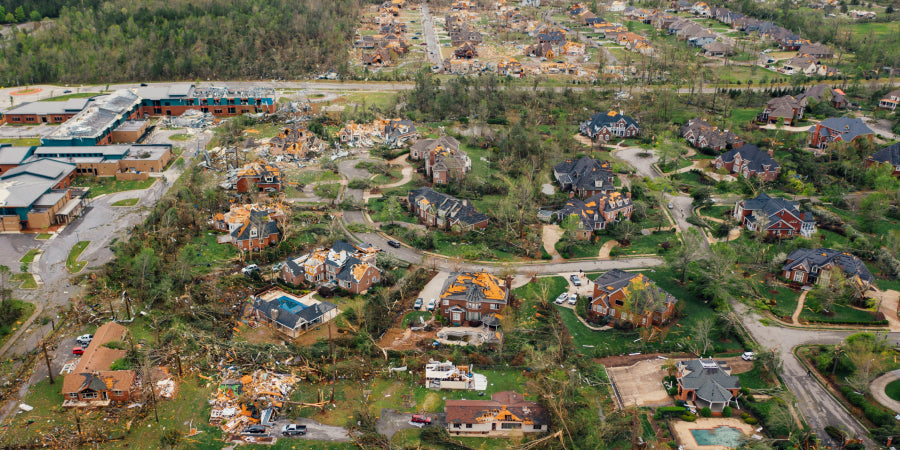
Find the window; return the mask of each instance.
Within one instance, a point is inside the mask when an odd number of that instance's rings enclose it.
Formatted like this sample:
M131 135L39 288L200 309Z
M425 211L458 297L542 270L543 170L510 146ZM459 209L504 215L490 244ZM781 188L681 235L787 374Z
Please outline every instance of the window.
M466 428L469 429L470 429L474 426L471 424L466 424Z
M97 397L97 393L95 392L85 392L81 394L82 399L96 399Z
M449 300L448 299L444 299L443 301L443 305L446 306L450 305L449 304Z
M498 304L491 304L490 306L491 310L497 310L498 308Z
M508 429L506 430L513 429L521 429L521 424L519 423L502 423L501 425L501 429Z
M124 392L121 390L114 390L113 393L113 395L119 397L123 396Z
M454 423L453 426L455 428L460 428L462 427L462 423Z

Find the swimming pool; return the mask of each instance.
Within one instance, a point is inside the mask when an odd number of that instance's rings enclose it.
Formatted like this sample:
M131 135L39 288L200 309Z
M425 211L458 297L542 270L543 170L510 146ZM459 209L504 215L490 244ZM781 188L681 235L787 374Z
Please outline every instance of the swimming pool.
M698 446L722 446L732 448L738 448L744 440L744 433L739 429L728 426L722 425L712 429L691 429L690 431Z
M295 314L308 307L297 300L293 298L285 296L278 297L279 307L284 310Z

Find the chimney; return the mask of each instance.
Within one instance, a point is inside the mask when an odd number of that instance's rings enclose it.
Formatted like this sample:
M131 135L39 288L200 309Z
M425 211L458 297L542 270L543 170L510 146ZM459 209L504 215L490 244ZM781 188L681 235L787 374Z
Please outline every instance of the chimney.
M774 157L774 153L773 149L770 148L767 152L770 157Z
M631 192L626 192L625 194L628 199L630 200L632 199L632 195Z
M279 313L279 309L275 308L272 308L270 311L270 317L272 321L274 321L278 319Z

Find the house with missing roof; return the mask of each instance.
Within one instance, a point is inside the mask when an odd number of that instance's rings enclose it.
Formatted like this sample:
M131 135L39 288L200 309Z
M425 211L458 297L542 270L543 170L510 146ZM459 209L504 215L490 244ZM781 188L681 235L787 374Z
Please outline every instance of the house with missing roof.
M472 365L454 365L450 360L443 362L429 360L429 363L425 365L425 387L434 390L486 390L488 385L488 380L483 374L475 373Z
M107 407L114 402L123 403L139 401L142 397L138 375L134 370L110 370L115 361L125 358L128 351L119 347L123 345L128 332L124 326L111 322L101 325L94 334L93 339L72 371L64 376L62 388L63 402L62 407ZM115 342L120 346L107 346Z
M874 133L865 123L862 119L845 117L839 117L837 118L830 118L816 124L809 129L809 146L814 148L823 149L829 144L833 142L844 142L851 143L858 139L866 139L871 142L874 137Z
M676 365L676 378L678 391L674 398L695 406L700 409L708 407L715 413L720 413L739 395L741 387L739 377L731 375L731 369L725 361L719 361L709 358L701 358L692 360L679 361Z
M258 251L275 244L279 241L280 233L277 222L283 218L283 211L278 207L261 206L257 204L247 204L245 205L233 205L228 212L216 214L210 222L212 228L229 233L216 240L221 243L228 242L245 251Z
M558 220L562 221L574 214L578 219L578 226L574 233L574 238L582 240L590 239L594 232L606 229L610 225L621 221L630 220L633 210L633 204L630 193L623 194L617 191L599 193L583 200L573 197L568 200L562 209L558 210L554 214Z
M335 304L325 301L320 301L314 298L312 293L300 298L279 289L274 288L251 297L252 306L250 313L251 317L279 333L291 338L296 338L310 328L326 323L336 317L341 312Z
M336 241L330 248L320 247L307 254L287 260L282 268L282 277L287 283L298 285L306 282L319 286L337 286L350 292L358 294L365 292L373 285L381 281L382 272L376 265L377 248L370 244L365 244L357 246L341 241Z
M228 172L227 179L221 186L226 189L234 189L240 193L265 190L274 190L279 191L283 190L283 182L280 168L261 160L245 164L240 168L232 170Z
M116 128L128 121L138 119L138 110L142 100L131 90L122 89L107 95L96 97L80 111L41 139L42 146L93 146L110 144L113 142L112 133Z
M454 138L447 135L436 139L426 139L418 141L410 147L410 158L414 160L424 160L426 177L431 177L433 184L445 184L452 180L461 180L471 169L472 163L466 152L460 149L460 143Z
M831 277L831 271L840 270L847 279L862 291L867 290L874 283L874 277L861 259L849 253L826 248L818 248L816 249L797 249L789 254L782 269L783 276L790 281L802 285L811 285L819 283L828 283Z
M76 165L49 159L37 159L25 164L19 165L0 173L0 232L19 232L24 229L39 230L60 224L67 224L81 214L86 204L87 190L71 187L76 173ZM1 155L10 148L0 148Z
M487 227L489 220L488 216L476 210L469 200L461 200L449 195L435 191L429 187L423 187L409 192L406 200L409 209L425 226L447 230L457 230L465 232L476 230L482 230Z
M803 212L799 210L799 202L787 200L782 198L773 198L764 193L760 193L757 197L738 201L735 205L733 212L733 216L742 226L751 231L757 231L761 227L765 228L767 236L784 237L802 236L809 239L812 234L816 232L815 221L811 212Z
M508 304L510 292L511 277L505 281L487 272L455 272L450 275L442 287L438 308L442 315L454 326L473 325L477 326L490 316L496 317Z
M619 112L613 111L596 113L586 121L581 123L579 127L581 133L592 139L601 139L608 142L611 137L625 138L638 136L640 129L637 123L634 119Z
M526 401L523 395L512 391L504 391L493 394L490 400L447 400L444 409L446 416L447 427L449 434L457 436L484 436L497 437L520 436L531 433L544 432L548 431L549 419L544 408L536 402Z
M714 161L714 168L719 169L724 168L732 174L739 174L746 178L757 177L765 181L774 181L778 176L780 172L780 165L773 157L773 151L764 152L752 144L746 144L736 149L732 149L716 157Z
M892 174L895 176L900 176L900 143L893 144L893 145L883 148L866 159L866 168L879 164L889 164L892 168Z
M677 302L676 298L658 286L643 274L627 272L617 269L613 269L601 275L594 280L594 289L589 301L589 315L596 317L607 316L629 322L638 327L658 326L667 323L674 315ZM652 307L641 311L635 311L634 306L626 305L629 295L651 297L652 301L645 304ZM639 290L639 293L631 293L632 290Z

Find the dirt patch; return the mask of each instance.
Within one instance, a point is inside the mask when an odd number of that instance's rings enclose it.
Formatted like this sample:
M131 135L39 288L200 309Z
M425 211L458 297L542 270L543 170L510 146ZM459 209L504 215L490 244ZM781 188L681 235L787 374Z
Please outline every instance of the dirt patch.
M422 404L421 410L427 412L431 412L435 411L440 403L441 398L438 393L432 392L428 392Z
M424 340L431 341L437 337L437 331L428 332L424 331L413 331L409 329L402 329L398 327L391 327L377 344L387 350L403 351L420 349L419 343Z
M751 371L753 369L754 363L751 361L746 361L739 357L731 357L723 359L715 359L718 360L722 360L726 361L732 370L732 375L735 375Z
M639 362L629 366L615 367L607 367L608 374L615 385L625 407L634 406L654 406L671 404L672 400L667 393L662 383L662 379L666 376L666 371L661 367L670 361L656 358Z
M588 147L592 147L593 145L591 139L586 136L579 133L573 136L574 140Z

